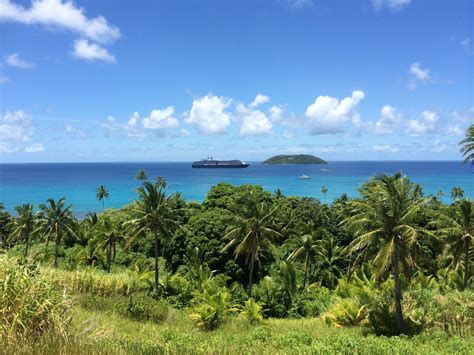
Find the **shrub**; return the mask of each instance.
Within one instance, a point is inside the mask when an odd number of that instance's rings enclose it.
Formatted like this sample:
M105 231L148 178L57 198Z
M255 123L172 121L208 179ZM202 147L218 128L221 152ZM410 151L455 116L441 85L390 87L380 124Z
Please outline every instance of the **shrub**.
M54 285L37 272L37 269L19 265L15 260L2 257L0 261L0 335L8 341L26 337L36 337L48 331L52 331L64 335L68 327L69 322L68 309L70 305L70 299Z
M159 323L163 321L167 318L168 314L168 308L163 302L157 301L151 297L145 294L138 294L130 296L127 306L125 314L131 318L138 320L149 320L154 322Z
M395 306L387 301L375 301L372 305L368 317L371 327L376 335L392 336L396 336L401 334L398 327L396 319ZM419 333L423 328L422 324L414 319L410 315L406 314L404 318L407 326L407 334L411 335Z
M367 305L361 305L356 301L352 299L344 299L339 302L335 303L325 315L324 318L327 324L333 325L339 327L349 326L364 325L368 323L367 319L368 311Z
M255 324L260 323L263 319L262 313L262 309L261 305L256 302L253 298L250 298L246 301L245 301L240 313L240 317L246 320L251 324Z

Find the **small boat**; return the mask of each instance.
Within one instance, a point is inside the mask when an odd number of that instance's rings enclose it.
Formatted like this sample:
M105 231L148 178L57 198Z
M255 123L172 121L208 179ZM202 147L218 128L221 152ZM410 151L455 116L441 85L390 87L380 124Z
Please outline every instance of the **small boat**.
M304 174L300 176L299 175L299 179L311 179L311 177Z

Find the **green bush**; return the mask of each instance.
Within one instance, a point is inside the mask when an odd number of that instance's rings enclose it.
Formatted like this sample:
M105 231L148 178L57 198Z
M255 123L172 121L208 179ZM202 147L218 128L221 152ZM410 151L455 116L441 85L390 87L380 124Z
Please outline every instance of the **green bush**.
M149 320L158 323L163 322L167 318L169 313L168 308L163 302L157 301L153 298L145 294L136 294L129 297L129 300L127 305L125 314L131 318L138 320Z
M246 301L245 301L240 313L240 318L244 319L250 323L251 324L255 324L259 323L263 320L262 311L262 306L256 302L253 298L250 298Z
M352 299L343 299L334 304L325 314L323 318L327 324L337 326L335 327L354 326L365 326L368 322L367 318L368 314L368 309L367 305L360 305L356 300Z

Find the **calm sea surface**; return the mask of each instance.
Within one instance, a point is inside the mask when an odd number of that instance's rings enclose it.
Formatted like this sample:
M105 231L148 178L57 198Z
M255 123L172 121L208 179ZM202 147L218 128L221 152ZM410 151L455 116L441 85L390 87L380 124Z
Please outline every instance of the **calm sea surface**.
M246 184L258 184L272 192L279 188L287 195L307 196L323 199L320 186L324 185L328 187L327 200L329 202L346 192L349 196L356 196L358 187L369 178L379 173L393 173L399 171L409 176L412 181L419 183L423 186L425 194L435 194L439 189L445 192L444 201L449 200L449 192L453 186L460 186L464 189L466 197L474 198L474 168L469 165L463 165L459 162L353 162L331 162L327 165L280 165L270 166L253 163L248 169L192 169L190 163L77 163L37 164L0 164L0 199L10 211L16 205L28 202L36 205L44 202L48 197L58 198L64 196L69 204L73 204L75 213L81 214L102 209L95 197L97 187L102 183L109 190L110 196L106 201L106 207L120 207L130 202L136 195L134 189L139 185L135 178L137 170L142 169L146 170L150 179L161 175L169 182L169 192L180 191L186 199L200 201L204 199L210 187L220 182L226 182L237 185ZM310 180L302 180L297 177L303 174L310 176Z

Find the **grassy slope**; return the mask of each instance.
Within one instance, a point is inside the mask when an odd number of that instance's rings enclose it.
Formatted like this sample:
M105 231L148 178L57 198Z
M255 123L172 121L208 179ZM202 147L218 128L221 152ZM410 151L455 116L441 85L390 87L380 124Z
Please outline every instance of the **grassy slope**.
M426 354L443 353L448 354L463 353L467 354L474 346L473 339L463 339L456 337L448 337L442 332L426 333L412 338L400 337L387 338L365 335L362 328L348 328L340 329L328 327L318 319L270 319L258 326L251 326L238 319L230 319L214 332L207 332L197 330L184 311L173 310L162 324L134 321L109 311L90 311L75 305L73 312L72 332L75 336L65 342L46 338L32 345L20 347L24 353L125 353L273 353L383 353Z

